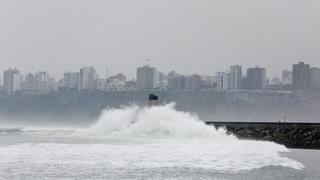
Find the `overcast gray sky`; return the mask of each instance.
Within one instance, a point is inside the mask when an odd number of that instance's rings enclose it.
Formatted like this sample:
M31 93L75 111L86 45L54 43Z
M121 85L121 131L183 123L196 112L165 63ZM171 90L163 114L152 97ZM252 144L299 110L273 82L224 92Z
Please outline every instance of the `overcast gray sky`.
M16 67L24 73L29 71L44 70L58 77L67 70L76 71L81 67L90 65L95 66L100 74L104 74L108 65L111 73L123 72L130 77L134 77L136 67L142 65L147 57L151 60L150 64L165 72L175 70L181 73L196 73L213 75L217 71L226 70L230 64L240 64L245 68L257 65L268 68L268 76L279 75L282 69L290 68L292 63L302 60L316 66L320 66L320 0L314 0L100 0L0 0L0 72L9 67Z

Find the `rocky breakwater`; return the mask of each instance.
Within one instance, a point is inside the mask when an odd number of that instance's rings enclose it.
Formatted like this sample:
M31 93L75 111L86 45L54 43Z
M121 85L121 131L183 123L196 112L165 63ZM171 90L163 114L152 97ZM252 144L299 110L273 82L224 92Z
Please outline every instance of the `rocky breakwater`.
M320 123L286 123L280 122L276 123L270 122L205 122L209 125L213 125L218 128L222 127L226 129L228 133L232 133L241 139L246 139L261 140L272 141L277 143L282 144L289 148L315 149L320 149Z

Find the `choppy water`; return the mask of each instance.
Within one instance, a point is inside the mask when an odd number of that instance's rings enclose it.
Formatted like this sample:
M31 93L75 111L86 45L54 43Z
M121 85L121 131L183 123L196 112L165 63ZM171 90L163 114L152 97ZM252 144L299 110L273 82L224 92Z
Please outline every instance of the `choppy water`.
M320 179L320 173L316 171L320 159L318 151L312 151L296 150L292 152L283 146L270 142L239 140L231 135L227 135L223 129L218 130L203 123L194 115L176 111L173 104L150 108L131 107L107 110L103 112L96 124L84 129L21 128L0 130L0 179L129 179Z

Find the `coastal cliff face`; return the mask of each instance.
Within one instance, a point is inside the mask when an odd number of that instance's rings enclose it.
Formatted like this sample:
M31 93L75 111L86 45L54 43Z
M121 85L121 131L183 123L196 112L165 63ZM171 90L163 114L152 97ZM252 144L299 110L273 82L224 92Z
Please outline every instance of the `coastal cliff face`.
M63 91L54 93L41 95L28 95L0 96L0 119L8 121L19 121L28 119L28 121L43 121L43 119L49 119L57 123L72 123L76 122L87 123L92 123L97 119L103 109L108 108L121 108L122 106L139 105L143 106L147 105L147 98L149 93L154 93L158 95L162 104L172 102L176 102L176 109L193 113L198 115L201 120L208 121L267 121L278 122L286 115L287 121L294 122L319 122L320 113L319 109L320 105L320 96L290 93L269 92L230 92L200 91L141 91L119 92L89 92L67 91Z

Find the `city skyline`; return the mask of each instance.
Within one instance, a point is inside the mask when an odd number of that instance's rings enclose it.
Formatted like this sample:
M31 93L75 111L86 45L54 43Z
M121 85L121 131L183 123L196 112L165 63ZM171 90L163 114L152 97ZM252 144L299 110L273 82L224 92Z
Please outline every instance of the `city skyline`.
M191 75L195 74L203 76L215 76L220 72L230 72L233 65L234 66L239 66L241 67L242 75L246 75L246 70L252 68L256 67L265 68L266 70L266 78L270 80L273 78L282 78L283 74L282 75L283 71L292 71L292 65L297 64L295 63L303 62L310 65L310 68L320 68L320 64L319 66L317 66L308 62L302 61L296 61L291 64L287 64L287 68L283 68L276 74L278 75L273 75L267 67L260 65L249 65L248 67L244 66L241 64L232 64L226 65L226 68L217 70L207 74L208 73L200 73L194 72L190 70L186 72L184 71L180 71L176 69L171 69L167 71L160 68L151 64L149 59L146 59L144 62L134 67L132 67L133 75L129 75L132 73L121 71L112 71L108 65L104 68L98 67L93 65L81 66L78 68L68 68L60 74L52 73L43 69L36 69L33 71L23 71L23 69L17 68L20 66L11 66L1 71L1 67L0 70L0 80L3 80L3 72L4 72L9 69L18 69L23 75L27 75L29 73L47 72L49 74L53 77L57 79L59 79L63 78L64 73L73 72L79 72L82 68L87 67L92 67L94 68L96 72L95 72L100 78L104 78L109 75L115 75L121 73L125 75L129 78L127 79L136 80L137 75L136 68L147 66L153 67L163 73L168 74L173 71L184 75ZM103 69L100 72L99 69Z
M38 71L34 73L29 72L24 74L15 68L10 68L4 71L1 92L7 95L13 95L17 93L32 94L42 94L69 89L76 89L80 91L93 91L97 90L106 91L124 91L152 89L165 90L202 90L209 89L219 91L236 91L247 90L251 91L260 90L282 90L286 91L305 90L320 90L320 68L299 61L297 64L292 64L292 70L282 70L282 78L273 77L271 80L267 75L267 68L256 66L245 69L240 65L230 65L228 70L216 72L214 75L182 74L174 70L169 73L164 73L156 68L145 64L136 68L136 79L127 79L126 75L121 72L114 75L110 75L107 69L105 76L99 77L96 69L92 66L79 68L81 69L74 72L68 71L63 73L63 78L57 78L44 71Z
M110 74L125 73L129 79L136 79L136 72L135 68L140 66L144 64L149 65L153 67L159 67L154 65L156 63L150 62L146 63L146 60L141 60L141 63L131 68L131 70L125 72L118 68L113 69L110 65L106 64L106 67L96 66L89 63L86 65L76 65L72 67L68 67L61 69L58 71L50 71L46 65L42 68L37 69L32 67L32 70L27 70L30 68L24 68L20 65L13 66L5 65L0 66L0 72L3 72L8 69L13 68L19 69L21 72L30 73L28 72L35 73L39 71L43 71L47 72L57 78L62 78L64 73L69 71L73 72L77 71L83 67L88 67L92 66L96 68L98 75L102 77L105 76L106 72ZM222 69L218 69L217 66L213 66L211 71L206 72L192 68L193 67L182 69L180 68L172 69L165 68L161 71L165 73L169 73L172 71L178 71L183 74L189 74L210 75L214 75L221 70L225 70L229 69L230 64L222 65ZM232 63L235 65L240 65L244 69L257 66L266 68L268 71L267 73L269 78L277 77L280 78L283 70L291 70L291 65L282 67L278 67L279 71L276 71L269 68L260 64L250 65L245 65L237 63ZM320 62L312 63L313 67L320 67ZM293 64L300 61L298 60L292 61L292 65ZM0 77L2 80L3 76L1 73ZM311 64L310 62L307 63ZM303 61L306 62L308 61Z
M314 1L285 0L280 2L275 0L260 2L250 0L238 1L199 1L189 0L183 1L169 0L150 2L142 0L122 2L114 1L96 1L92 2L79 0L42 2L37 0L31 0L27 2L13 1L0 1L0 21L2 22L0 30L0 72L11 67L16 67L23 72L45 71L59 78L68 70L75 71L83 67L91 65L97 67L97 72L104 72L108 66L111 75L117 72L126 72L127 76L132 78L136 75L133 67L139 67L148 57L151 61L150 65L157 67L166 73L174 69L185 74L211 74L222 69L228 69L228 64L241 64L244 69L257 65L267 68L270 76L280 76L283 69L292 69L286 64L292 64L299 61L305 61L319 68L320 64L320 54L318 48L320 25L318 21L320 2Z
M178 179L320 179L320 50L320 0L110 0L0 0L0 179Z

